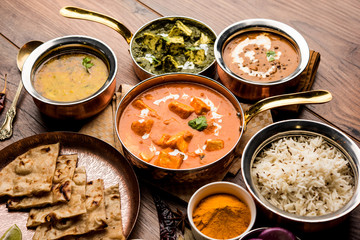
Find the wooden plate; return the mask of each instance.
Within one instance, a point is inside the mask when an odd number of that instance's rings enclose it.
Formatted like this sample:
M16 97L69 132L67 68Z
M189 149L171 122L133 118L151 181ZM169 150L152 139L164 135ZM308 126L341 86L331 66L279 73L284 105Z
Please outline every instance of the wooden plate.
M12 144L0 151L0 170L4 167L18 156L32 148L41 145L60 142L60 154L70 154L77 153L79 158L78 162L78 166L85 166L86 168L88 181L100 178L104 179L105 188L113 185L119 182L119 187L121 198L121 209L124 234L128 238L134 226L137 219L140 207L140 192L137 178L129 162L114 148L110 145L96 138L82 134L67 132L52 132L32 136L16 142ZM1 234L14 224L17 224L21 230L23 235L23 239L31 239L35 231L26 229L26 223L28 216L28 212L8 212L3 198L0 202L0 232Z

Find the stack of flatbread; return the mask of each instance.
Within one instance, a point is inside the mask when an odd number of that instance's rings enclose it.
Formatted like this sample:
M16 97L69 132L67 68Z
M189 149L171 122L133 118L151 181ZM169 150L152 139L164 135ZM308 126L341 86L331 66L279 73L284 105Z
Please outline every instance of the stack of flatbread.
M124 239L122 225L119 184L105 189L102 178L87 182L86 172L85 167L77 167L78 155L59 155L60 143L55 144L45 145L34 148L19 156L4 168L0 172L0 197L5 196L9 197L6 206L11 210L30 209L27 225L28 228L36 228L33 239L120 239Z

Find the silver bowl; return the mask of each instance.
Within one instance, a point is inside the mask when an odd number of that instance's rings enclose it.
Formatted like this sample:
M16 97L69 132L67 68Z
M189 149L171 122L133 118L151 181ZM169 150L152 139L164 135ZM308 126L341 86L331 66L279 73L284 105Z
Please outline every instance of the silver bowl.
M252 137L245 147L242 158L242 174L245 183L249 191L265 214L271 219L284 226L298 229L305 232L312 232L330 228L342 222L349 214L353 210L359 205L360 201L359 173L360 155L360 150L354 142L342 132L328 125L319 122L307 120L286 120L269 125L258 132ZM348 160L354 176L355 183L353 196L347 204L335 212L325 215L312 217L295 215L279 209L266 200L259 192L251 176L251 169L255 158L262 149L271 142L287 136L300 136L298 135L315 136L322 136L329 144L338 148Z
M214 48L215 58L218 64L217 69L220 81L238 97L244 100L253 101L280 94L287 92L298 84L299 80L299 76L305 69L309 61L309 48L305 40L301 34L293 28L283 23L268 19L248 19L233 24L224 29L218 36ZM253 31L264 31L277 34L285 38L292 43L299 53L300 57L299 65L293 73L277 81L267 82L260 82L247 80L233 73L225 64L222 55L224 49L228 42L240 34Z
M53 39L46 42L41 45L32 52L24 64L22 72L22 81L26 90L33 98L36 105L42 113L50 117L58 119L74 119L76 120L90 117L102 111L110 102L113 96L116 86L116 82L115 78L117 71L117 60L115 55L111 48L103 42L94 38L86 36L71 35ZM36 91L33 85L33 79L36 71L43 62L58 54L78 51L92 53L104 61L108 68L109 72L108 78L102 87L95 93L81 100L66 102L55 101L44 97Z

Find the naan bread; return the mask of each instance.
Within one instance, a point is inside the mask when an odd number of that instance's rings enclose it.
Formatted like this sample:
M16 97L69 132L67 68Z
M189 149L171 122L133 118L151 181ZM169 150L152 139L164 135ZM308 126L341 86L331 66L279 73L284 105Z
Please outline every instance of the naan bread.
M59 152L59 143L54 144L45 145L34 148L17 157L4 168L0 172L0 197L7 195L12 197L27 196L44 192L50 192L52 185L56 162Z
M74 217L82 214L86 213L86 207L85 203L86 199L85 192L86 194L86 174L85 167L76 168L75 173L73 179L72 194L69 202L67 202L45 208L39 209L31 209L28 219L27 223L27 227L34 227L46 222L57 221L62 219Z
M108 226L103 230L87 234L79 238L81 240L109 240L114 239L121 240L125 240L125 236L123 234L122 222L121 211L121 201L119 189L119 185L118 184L108 188L104 190L105 199L105 206L107 221Z
M86 214L83 214L74 218L63 219L59 221L56 221L38 226L35 232L33 239L57 239L62 238L68 236L81 235L86 233L103 229L107 226L106 220L105 203L104 196L103 179L98 179L93 181L88 182L86 186Z
M53 205L60 202L65 202L70 200L71 194L72 180L75 170L78 158L77 155L65 155L63 156L59 156L56 162L56 166L55 173L53 179L53 184L51 192L45 193L40 196L36 196L21 198L14 198L8 200L6 206L10 209L14 210L19 209L31 208L36 207L40 207L48 205Z

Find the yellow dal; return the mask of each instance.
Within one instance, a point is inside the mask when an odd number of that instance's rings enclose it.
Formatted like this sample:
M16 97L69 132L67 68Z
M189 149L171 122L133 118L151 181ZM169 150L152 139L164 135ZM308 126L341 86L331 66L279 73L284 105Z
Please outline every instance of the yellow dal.
M52 100L64 102L83 99L93 94L103 86L108 77L108 69L104 62L96 56L82 53L69 53L54 57L40 66L35 75L34 83L33 84L35 89L44 97ZM86 69L82 64L84 57L88 57L94 65L86 71Z

